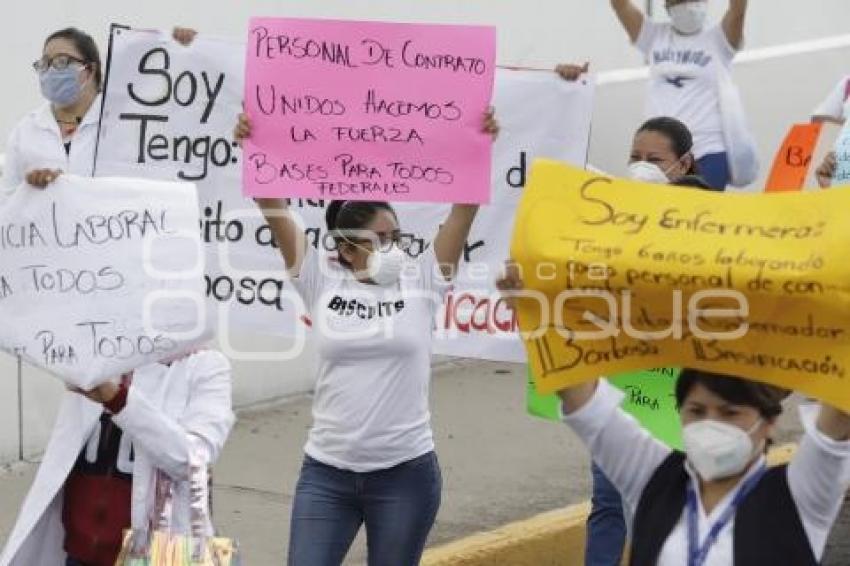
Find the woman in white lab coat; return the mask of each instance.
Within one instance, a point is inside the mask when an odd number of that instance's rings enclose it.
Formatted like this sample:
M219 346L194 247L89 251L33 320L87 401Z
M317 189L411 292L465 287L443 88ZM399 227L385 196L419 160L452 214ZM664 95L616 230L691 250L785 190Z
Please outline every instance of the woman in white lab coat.
M9 194L25 181L35 186L44 187L62 171L85 176L91 176L99 121L99 101L103 77L101 60L98 48L91 36L73 27L54 32L46 39L41 57L32 65L38 74L41 92L47 102L25 116L13 130L6 146L6 156L3 172L3 190Z
M152 480L157 469L179 482L188 478L190 454L195 453L210 463L216 460L232 426L230 364L220 353L205 350L169 364L157 363L140 368L119 383L107 383L90 392L67 392L38 473L0 558L1 566L113 566L120 543L121 529L146 527L153 503ZM70 27L51 34L45 42L41 58L34 64L46 103L23 118L12 133L7 148L2 191L13 193L23 182L42 189L62 172L91 176L98 129L102 75L100 54L92 37ZM186 532L188 504L178 483L173 530ZM188 44L196 34L191 30L176 28L173 35L180 43Z
M26 115L14 128L7 142L2 182L0 186L0 199L11 194L25 181L35 187L43 188L63 172L84 176L92 176L99 127L101 91L103 80L102 63L98 47L90 35L75 28L67 28L52 33L45 41L41 57L32 65L38 75L41 93L46 102ZM184 46L193 40L195 31L184 28L174 28L173 37Z
M192 354L170 364L156 363L137 369L130 380L105 384L92 392L84 393L68 391L65 396L41 465L0 558L0 566L113 566L120 547L120 534L124 528L143 529L148 525L154 500L152 489L155 470L161 470L178 483L174 503L173 531L184 533L188 531L189 503L184 481L188 479L191 453L210 463L217 459L234 422L231 406L231 370L229 362L221 353L208 350Z

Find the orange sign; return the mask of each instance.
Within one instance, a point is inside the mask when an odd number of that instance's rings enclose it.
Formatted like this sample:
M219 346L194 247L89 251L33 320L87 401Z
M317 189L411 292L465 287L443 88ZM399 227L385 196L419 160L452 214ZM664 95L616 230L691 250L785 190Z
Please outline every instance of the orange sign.
M811 162L822 128L822 123L811 123L809 124L795 124L788 133L781 148L776 157L766 185L766 192L796 192L803 189Z

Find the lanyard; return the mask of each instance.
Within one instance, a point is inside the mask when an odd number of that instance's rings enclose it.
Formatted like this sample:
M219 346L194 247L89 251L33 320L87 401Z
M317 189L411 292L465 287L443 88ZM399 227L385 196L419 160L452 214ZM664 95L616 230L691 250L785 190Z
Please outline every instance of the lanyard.
M737 509L746 497L756 486L768 469L764 465L744 482L728 507L711 527L705 540L701 546L699 545L698 520L698 509L697 496L693 486L693 482L689 482L687 486L688 553L688 566L703 566L711 549L718 539L722 531L735 515Z

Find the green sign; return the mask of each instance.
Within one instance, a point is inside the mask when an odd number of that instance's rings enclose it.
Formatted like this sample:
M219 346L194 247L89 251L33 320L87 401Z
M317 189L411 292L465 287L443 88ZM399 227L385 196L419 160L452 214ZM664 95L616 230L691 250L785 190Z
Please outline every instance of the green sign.
M622 374L609 378L609 382L623 391L626 396L623 402L623 409L637 419L639 423L656 438L672 448L682 450L681 423L675 400L675 385L681 370L676 368L657 368ZM531 415L545 419L556 421L560 420L560 401L556 394L544 395L537 392L530 368L528 374L527 401L527 410Z

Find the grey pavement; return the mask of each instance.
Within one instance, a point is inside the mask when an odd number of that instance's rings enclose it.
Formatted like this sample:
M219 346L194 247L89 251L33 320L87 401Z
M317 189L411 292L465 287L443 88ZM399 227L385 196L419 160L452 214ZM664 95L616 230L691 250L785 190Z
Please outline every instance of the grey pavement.
M589 494L588 456L585 450L565 427L527 417L524 405L525 371L521 366L469 361L442 363L434 371L432 406L436 440L444 477L443 505L428 544L435 545L587 499ZM243 412L215 472L214 508L216 522L224 534L240 540L248 566L285 565L290 506L301 459L301 452L310 420L310 401L306 397ZM5 540L34 471L33 464L19 464L0 474L0 541ZM834 543L825 565L831 566L850 565L850 505L845 505L845 512L835 530ZM787 413L779 432L779 442L796 439L800 431L792 410ZM345 564L363 564L365 560L365 541L359 536Z

